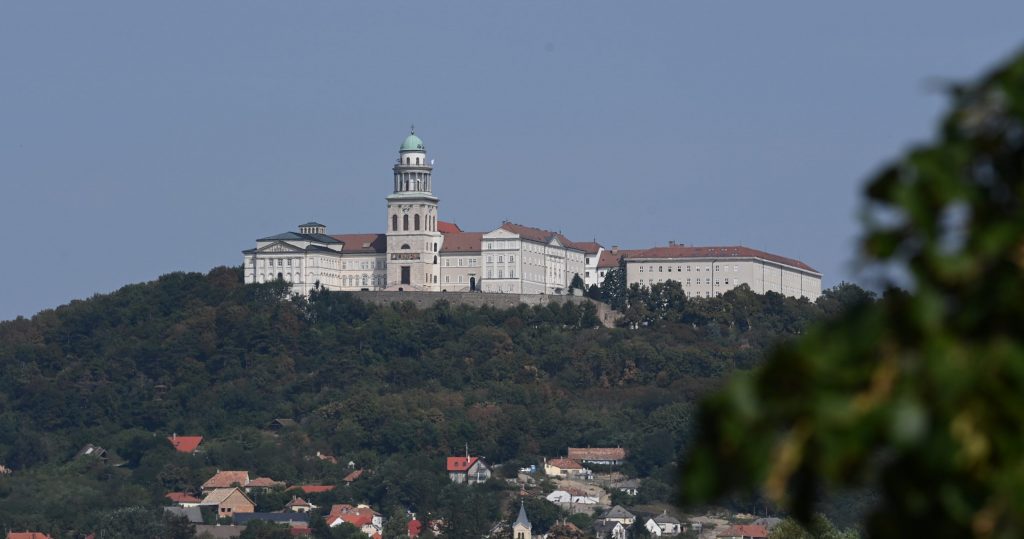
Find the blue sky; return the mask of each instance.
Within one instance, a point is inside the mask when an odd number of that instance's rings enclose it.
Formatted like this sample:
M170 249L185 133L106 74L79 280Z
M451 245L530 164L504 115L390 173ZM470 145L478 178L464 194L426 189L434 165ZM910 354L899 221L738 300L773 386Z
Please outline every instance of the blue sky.
M741 244L801 259L824 273L826 286L858 278L854 265L860 188L871 173L912 145L928 141L947 102L937 83L972 79L1024 45L1024 2L974 2L898 2L457 2L5 2L0 5L0 232L3 243L0 319L13 318L175 271L205 271L217 265L237 265L254 240L317 219L335 233L383 231L391 165L412 121L435 161L434 190L441 199L440 216L469 230L490 230L507 220L561 231L571 238L630 247L662 246L670 240L693 245Z

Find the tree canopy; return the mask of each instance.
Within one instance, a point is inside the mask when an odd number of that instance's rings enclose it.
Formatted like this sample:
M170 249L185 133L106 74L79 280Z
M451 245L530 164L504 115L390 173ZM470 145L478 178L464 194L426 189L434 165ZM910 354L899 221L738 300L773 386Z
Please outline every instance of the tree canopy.
M1019 55L975 84L954 88L954 108L943 121L936 142L916 149L882 171L868 184L863 252L865 266L885 284L906 287L909 293L891 289L878 302L865 302L774 352L756 372L738 376L701 407L699 442L690 448L683 476L686 499L700 502L736 489L757 490L807 519L824 489L863 485L877 489L881 498L868 516L867 529L871 537L1016 537L1024 534L1024 477L1020 466L1024 443L1019 431L1024 418L1024 242L1024 55ZM831 298L849 295L838 289Z

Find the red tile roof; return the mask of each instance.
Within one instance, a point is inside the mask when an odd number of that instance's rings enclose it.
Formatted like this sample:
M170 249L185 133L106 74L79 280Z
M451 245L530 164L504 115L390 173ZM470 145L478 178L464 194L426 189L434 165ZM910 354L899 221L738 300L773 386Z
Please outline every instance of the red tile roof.
M312 535L311 528L307 527L291 527L289 528L291 535L296 536L307 536Z
M164 495L174 503L198 503L202 500L183 492L170 492Z
M456 456L458 457L447 457L447 472L465 472L480 458L476 457Z
M560 233L558 233L535 227L530 227L514 223L506 222L502 224L501 228L519 235L521 237L535 242L546 243L550 242L552 238L557 238L560 243L566 247L577 250L584 251L586 250L570 240Z
M764 526L756 525L734 525L716 534L717 537L738 537L759 539L768 537L768 531Z
M333 485L297 485L286 489L289 490L299 489L308 494L313 493L321 493L331 491L336 487Z
M203 491L212 489L227 488L237 486L246 487L249 483L249 476L247 471L219 471L204 483L201 487Z
M181 436L173 435L167 438L177 452L190 453L194 452L203 440L203 436Z
M469 252L481 252L481 242L483 233L479 232L459 232L445 234L441 252L444 253Z
M302 498L293 496L291 501L285 505L286 508L299 507L311 507L311 504Z
M742 246L722 246L700 247L677 245L674 246L658 247L643 249L619 250L614 254L607 250L603 251L597 265L598 268L617 268L620 258L633 259L711 258L757 258L787 265L811 272L820 273L802 261Z
M423 525L420 521L416 519L411 519L407 525L407 531L409 539L414 539L419 536L422 530Z
M284 483L280 481L277 481L267 477L257 477L257 478L251 480L243 486L247 487L260 488L272 488L278 486L284 486Z
M653 258L657 259L680 258L759 258L813 272L818 273L814 268L798 260L742 246L723 246L701 247L675 245L664 247L655 247L631 252L626 258Z
M576 242L575 245L582 250L587 254L595 254L604 247L595 241L591 242Z
M52 539L50 535L40 532L9 532L7 535L7 539Z
M440 233L444 234L457 233L462 232L461 228L457 224L438 220L437 223L437 229Z
M556 467L563 469L582 469L583 467L580 463L575 460L566 458L557 458L546 461L548 465Z
M567 453L569 459L581 461L609 461L624 460L626 456L626 450L623 448L575 448L569 447Z
M351 483L360 477L364 472L364 470L361 469L350 472L343 480L347 483Z
M342 253L380 253L382 254L386 252L386 234L367 233L369 234L350 234L332 235L332 237L344 243Z
M330 513L325 517L326 523L331 524L339 518L359 528L372 523L375 513L370 507L354 507L348 504L337 504L332 505Z

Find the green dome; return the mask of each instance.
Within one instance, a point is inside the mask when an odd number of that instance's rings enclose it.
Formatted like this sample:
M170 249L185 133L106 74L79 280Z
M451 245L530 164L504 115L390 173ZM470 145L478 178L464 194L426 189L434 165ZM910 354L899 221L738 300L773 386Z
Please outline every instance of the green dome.
M410 134L405 140L401 146L400 151L425 151L425 147L421 139L414 134Z

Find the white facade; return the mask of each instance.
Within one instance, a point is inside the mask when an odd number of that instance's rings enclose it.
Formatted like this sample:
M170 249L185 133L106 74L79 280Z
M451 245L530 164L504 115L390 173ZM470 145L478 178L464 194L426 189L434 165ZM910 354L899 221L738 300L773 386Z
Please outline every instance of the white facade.
M644 288L671 280L679 282L688 297L714 297L745 283L752 291L763 294L771 291L792 297L805 297L814 302L821 294L821 274L801 262L742 247L718 247L698 248L678 246L665 247L636 252L625 257L628 286L637 283Z
M699 248L676 245L643 250L606 250L596 242L574 243L560 233L506 222L490 232L464 232L456 226L439 221L439 199L432 194L432 167L422 141L413 133L405 139L392 170L392 193L386 197L386 226L385 233L327 235L323 224L305 223L298 230L256 240L256 247L242 252L245 283L265 283L279 280L290 284L291 293L307 294L317 285L332 291L389 290L509 293L514 294L566 294L576 274L583 280L585 286L602 285L608 271L616 267L621 256L626 262L627 283L648 286L670 280L678 281L689 297L713 297L744 283L757 293L773 292L814 300L821 294L821 274L802 262L743 247L717 247Z
M566 294L574 276L584 274L584 252L575 246L560 234L540 229L505 222L502 226L482 236L482 287L483 292L526 294Z

